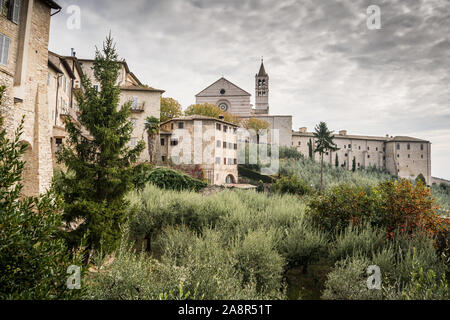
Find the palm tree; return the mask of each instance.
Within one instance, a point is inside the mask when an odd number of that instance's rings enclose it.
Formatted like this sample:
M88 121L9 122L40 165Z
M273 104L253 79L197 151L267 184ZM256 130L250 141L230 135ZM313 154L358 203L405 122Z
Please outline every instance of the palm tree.
M158 118L152 116L146 118L145 127L145 129L147 133L148 143L148 149L150 161L150 163L153 163L154 159L155 149L155 141L157 136L158 136L160 129L160 122Z
M320 191L323 192L323 156L326 151L334 152L339 150L333 140L333 132L329 131L329 130L325 122L320 122L315 128L315 132L313 133L315 138L315 148L314 152L319 152L321 159L321 170L320 187Z

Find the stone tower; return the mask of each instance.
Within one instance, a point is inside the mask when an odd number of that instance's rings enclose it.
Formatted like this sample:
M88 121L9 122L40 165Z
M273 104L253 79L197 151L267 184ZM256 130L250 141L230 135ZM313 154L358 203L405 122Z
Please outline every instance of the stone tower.
M264 68L263 60L261 60L261 65L258 74L255 75L255 114L269 114L269 77Z

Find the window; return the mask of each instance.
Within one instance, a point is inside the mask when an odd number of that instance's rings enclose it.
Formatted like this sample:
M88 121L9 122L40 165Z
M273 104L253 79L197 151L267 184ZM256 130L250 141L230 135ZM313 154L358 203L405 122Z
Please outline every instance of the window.
M370 149L369 145L367 148L368 152Z
M352 145L350 144L349 143L348 148L351 149Z
M216 124L216 129L219 130L221 130L221 124L216 123L218 124Z
M408 158L410 158L410 154L408 154Z
M361 150L361 146L358 146L358 149Z
M237 128L233 128L233 133L236 134L237 132Z
M424 157L422 153L421 157L423 160Z
M166 156L162 156L162 161L165 162L166 160Z
M226 165L226 158L224 158L224 165Z
M348 146L344 145L344 149L346 149L346 147Z
M234 149L234 145L232 143L228 143L228 149Z
M178 125L178 129L184 129L184 122L179 122Z
M132 118L131 121L133 128L136 128L137 123L137 119L136 118Z
M347 155L349 154L345 153L345 157L349 156Z
M411 148L409 142L407 145L407 150L411 150L409 149Z
M397 158L400 158L400 156L401 155L397 154Z
M301 141L299 141L298 144L298 146L301 146Z
M238 146L236 142L234 145L234 150L237 150Z
M227 147L227 143L225 142L223 142L223 148L226 149Z
M234 165L237 165L237 159L234 159Z
M224 125L223 127L223 131L226 132L227 132L228 127Z
M98 92L99 86L97 85L93 85L94 90L97 92Z
M421 145L421 151L425 150L424 149L424 145L422 143Z
M160 139L161 146L164 146L165 144L165 139L163 138Z
M130 141L130 145L133 147L137 146L136 145L136 138L131 138Z
M7 15L8 19L17 24L18 24L19 20L20 8L21 1L19 0L10 0L9 2L9 6L7 9ZM1 5L3 1L0 1L0 3ZM6 2L7 7L8 6L8 2Z
M0 64L6 66L8 65L9 50L10 42L10 38L1 33L0 34Z
M220 165L221 159L220 157L216 157L215 163L219 165Z
M378 151L378 147L376 147L376 151Z
M177 146L178 144L178 140L176 139L172 139L171 142L171 146Z
M50 79L51 75L50 77L50 72L48 72L47 75L47 86L50 86ZM0 6L1 4L1 0L0 1Z
M368 155L368 158L370 158L370 155Z
M172 122L171 124L171 130L175 129L174 128L174 124Z
M397 144L397 150L400 150L400 144Z
M59 152L61 150L62 144L62 138L56 138L55 140L56 148L56 152Z
M217 140L217 148L220 148L221 146L222 145L220 140Z
M138 98L136 97L132 97L132 101L131 108L135 110L138 109Z

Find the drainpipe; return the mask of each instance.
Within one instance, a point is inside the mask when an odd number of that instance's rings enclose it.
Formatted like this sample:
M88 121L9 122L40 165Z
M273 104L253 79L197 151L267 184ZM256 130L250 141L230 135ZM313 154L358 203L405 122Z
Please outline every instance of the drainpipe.
M57 115L58 111L57 113L58 107L58 100L59 84L59 79L64 75L60 73L60 75L59 73L56 79L57 79L56 100L55 109L55 122L54 124L56 127L57 123L57 119L58 113Z

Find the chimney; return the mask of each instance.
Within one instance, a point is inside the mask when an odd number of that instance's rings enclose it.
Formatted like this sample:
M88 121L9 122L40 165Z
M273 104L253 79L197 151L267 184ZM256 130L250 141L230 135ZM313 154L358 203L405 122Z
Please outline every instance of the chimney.
M222 120L224 120L224 116L223 115L219 115L219 119Z
M339 130L339 135L346 136L347 134L347 130L341 130L340 132Z
M307 127L301 127L300 129L299 127L299 132L302 133L306 133L307 131Z
M74 48L71 48L71 56L74 57L76 56L76 52L75 52Z

